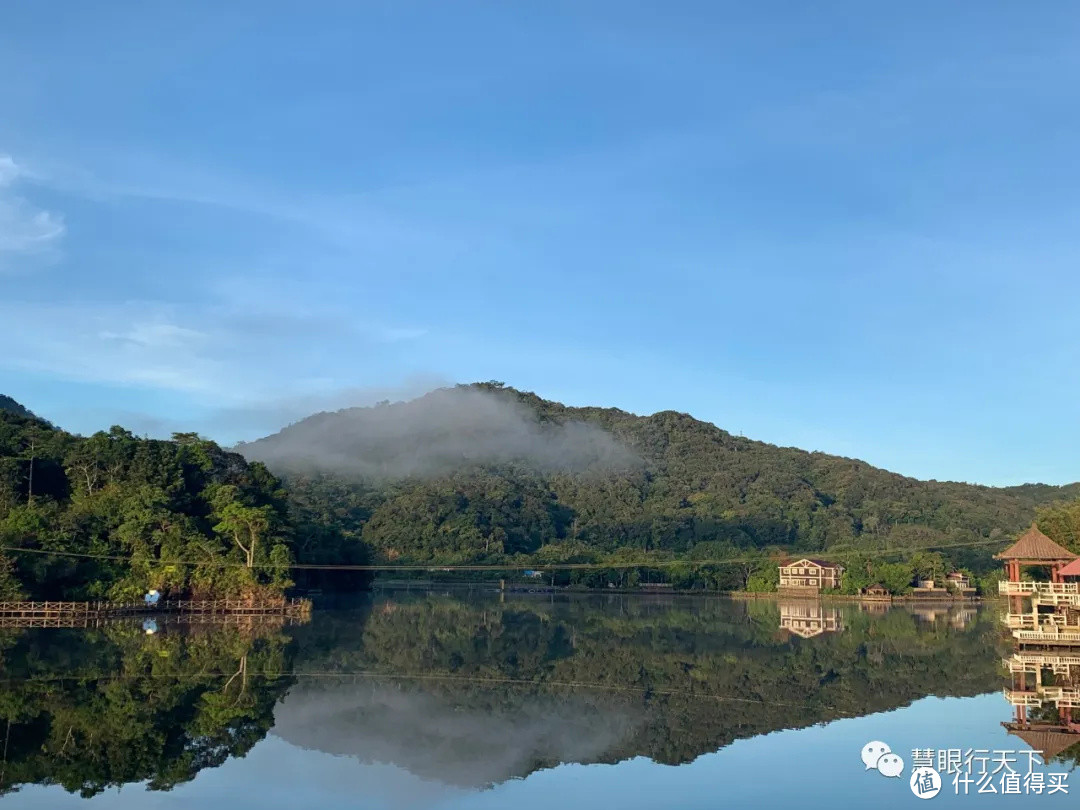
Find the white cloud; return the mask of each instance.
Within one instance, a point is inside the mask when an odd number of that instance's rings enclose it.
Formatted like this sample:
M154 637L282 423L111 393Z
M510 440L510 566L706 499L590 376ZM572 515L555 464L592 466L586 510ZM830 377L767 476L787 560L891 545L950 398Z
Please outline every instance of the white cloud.
M55 243L65 234L65 225L62 217L54 213L38 208L17 193L15 189L21 179L29 176L9 155L0 154L0 260L5 255L30 255L46 253L55 248Z

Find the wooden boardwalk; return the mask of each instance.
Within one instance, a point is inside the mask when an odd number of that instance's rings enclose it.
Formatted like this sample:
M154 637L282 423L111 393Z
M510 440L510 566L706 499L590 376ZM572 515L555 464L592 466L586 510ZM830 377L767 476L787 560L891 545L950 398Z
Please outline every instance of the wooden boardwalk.
M288 616L280 614L249 614L245 615L221 613L215 614L175 614L157 614L152 617L157 625L162 629L175 626L210 626L247 628L275 627L306 623L308 616ZM83 628L90 629L125 623L138 623L139 618L132 615L112 615L69 614L60 616L22 616L0 615L0 629L17 628Z
M76 602L72 601L14 601L0 602L0 627L85 627L94 621L141 616L178 615L190 617L270 617L309 618L311 610L311 601L302 599L261 600L224 599L220 600L162 600L153 605L142 602L123 603L103 601Z

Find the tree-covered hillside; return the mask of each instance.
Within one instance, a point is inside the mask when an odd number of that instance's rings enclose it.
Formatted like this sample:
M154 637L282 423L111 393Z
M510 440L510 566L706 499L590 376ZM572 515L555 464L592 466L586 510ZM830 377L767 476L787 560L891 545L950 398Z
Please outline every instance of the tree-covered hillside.
M22 417L29 418L33 418L34 414L12 398L6 395L0 394L0 412L7 412Z
M571 408L491 383L440 390L411 402L319 414L233 453L193 434L176 434L171 441L142 439L119 427L84 438L64 432L10 401L0 408L0 548L0 595L46 598L133 598L152 586L170 594L234 594L283 589L291 580L317 586L364 586L366 572L289 571L290 564L487 564L522 569L571 564L592 566L551 576L551 582L602 587L662 581L679 588L768 589L780 555L811 554L841 557L853 574L844 587L879 581L902 591L914 576L941 576L946 565L983 573L994 567L990 555L1037 514L1051 536L1080 550L1080 520L1068 502L1080 488L1031 485L1004 489L909 479L854 460L754 442L679 413L663 412L645 418L613 409ZM904 569L889 567L882 554L943 547L945 555L909 554Z
M29 414L23 407L0 408L0 547L0 597L131 599L154 587L169 595L280 593L291 575L288 565L310 545L310 538L341 541L330 528L309 527L290 511L279 482L265 467L191 434L177 434L172 441L144 440L119 427L86 438L69 434ZM305 541L297 542L298 524Z
M988 540L1002 539L1030 523L1039 505L1080 495L1080 485L1000 488L906 478L857 460L772 445L740 437L685 414L667 411L644 417L613 409L567 407L493 382L440 390L414 401L314 415L274 435L238 448L247 458L262 460L287 480L294 496L315 514L333 515L386 561L460 563L525 558L541 563L593 560L605 555L631 554L711 559L777 549L801 553L868 552L984 543L974 551L954 552L954 562L977 568L989 562Z

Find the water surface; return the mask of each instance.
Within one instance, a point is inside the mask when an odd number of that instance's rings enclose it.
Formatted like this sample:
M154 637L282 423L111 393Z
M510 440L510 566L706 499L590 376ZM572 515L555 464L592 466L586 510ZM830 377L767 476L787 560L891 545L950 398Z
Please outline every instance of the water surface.
M1027 751L1028 745L1001 726L1014 712L1002 696L1002 657L1010 652L995 610L954 606L919 610L772 600L740 601L665 596L500 594L488 591L396 592L317 610L309 624L286 626L183 626L164 623L151 635L135 622L94 629L0 630L0 735L4 735L3 807L472 808L792 806L831 808L848 799L885 807L920 805L906 778L889 779L863 767L859 751L869 740L883 740L908 760L913 747ZM1077 801L1073 795L955 796L949 783L934 802L1042 805ZM1074 749L1038 770L1069 771Z

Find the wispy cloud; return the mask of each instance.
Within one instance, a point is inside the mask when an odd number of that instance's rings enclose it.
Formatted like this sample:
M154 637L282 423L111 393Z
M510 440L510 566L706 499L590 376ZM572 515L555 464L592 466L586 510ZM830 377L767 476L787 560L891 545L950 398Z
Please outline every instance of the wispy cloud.
M422 328L396 327L380 327L373 330L373 335L382 342L390 343L414 340L426 336L429 330Z
M65 223L60 215L37 207L18 193L18 185L28 176L23 169L10 155L0 154L0 271L10 263L4 261L5 255L33 255L47 253L55 248L56 243L65 233Z
M163 306L139 302L98 305L0 302L0 320L10 327L12 344L0 360L0 368L25 371L65 380L168 389L172 391L211 394L229 375L226 366L207 352L203 336L199 331L171 322L176 315Z
M250 435L244 427L272 430L316 411L397 398L394 393L415 395L445 382L442 378L411 379L399 390L357 388L357 374L364 370L347 358L364 356L366 347L414 338L426 330L347 321L262 308L241 308L238 303L218 298L195 307L152 301L70 302L0 301L0 316L10 339L0 358L0 370L29 373L46 378L188 395L209 415L207 427L227 430L232 435ZM323 348L331 338L341 354L327 353Z
M158 322L149 323L134 323L127 331L120 333L109 331L103 331L99 336L105 340L113 340L127 343L146 348L177 348L206 337L203 333L170 323Z

